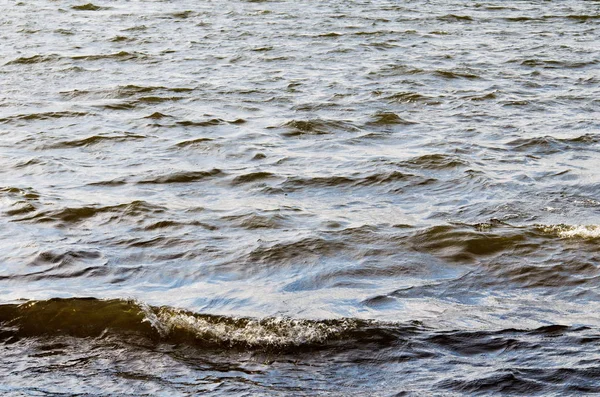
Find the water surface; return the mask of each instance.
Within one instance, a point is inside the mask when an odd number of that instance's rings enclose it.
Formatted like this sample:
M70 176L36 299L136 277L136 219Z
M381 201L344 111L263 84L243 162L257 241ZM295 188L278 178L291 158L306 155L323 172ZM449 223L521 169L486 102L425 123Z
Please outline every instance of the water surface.
M448 2L444 1L182 1L4 2L0 19L0 344L0 391L5 395L196 395L378 395L483 394L558 395L600 392L599 242L600 238L600 147L599 2L591 1Z

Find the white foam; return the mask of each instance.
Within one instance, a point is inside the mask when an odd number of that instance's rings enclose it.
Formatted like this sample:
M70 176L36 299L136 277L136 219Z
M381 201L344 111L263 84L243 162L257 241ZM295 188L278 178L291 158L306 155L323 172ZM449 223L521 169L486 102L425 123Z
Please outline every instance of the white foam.
M600 237L600 225L550 225L548 226L540 226L540 229L545 233L549 233L554 234L561 238L578 238L591 239Z
M356 321L350 319L338 320L334 322L326 322L278 317L273 317L262 319L239 318L195 315L171 308L161 308L156 311L144 304L139 303L141 308L145 315L144 321L149 322L159 333L163 337L167 337L177 331L187 332L200 340L216 343L233 345L240 344L248 346L298 346L323 342L332 337L357 326Z

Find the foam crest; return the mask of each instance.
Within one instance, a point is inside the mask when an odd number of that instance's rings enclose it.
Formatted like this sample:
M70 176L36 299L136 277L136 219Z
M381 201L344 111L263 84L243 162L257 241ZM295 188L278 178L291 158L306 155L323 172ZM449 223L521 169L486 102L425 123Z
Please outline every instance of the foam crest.
M545 233L554 234L561 238L577 238L592 239L600 237L600 225L567 225L562 224L558 225L552 225L540 226L540 229Z
M355 348L357 343L383 343L397 340L405 328L352 318L321 320L295 319L284 317L274 317L258 318L221 316L191 312L167 306L156 307L140 301L116 299L106 300L91 298L55 298L43 301L29 301L19 304L0 304L0 340L51 335L83 337L102 337L108 334L128 338L135 338L196 346L207 346L215 348L268 349L308 348L327 345L331 342L337 342L350 348Z
M232 346L263 347L305 346L322 343L333 338L340 337L346 332L355 328L359 325L353 319L346 319L334 321L318 321L280 317L275 317L260 319L227 317L204 315L197 315L176 309L163 307L155 310L146 305L142 304L140 306L145 315L144 321L148 322L158 331L162 338L172 338L191 337L199 341L220 345L224 344Z

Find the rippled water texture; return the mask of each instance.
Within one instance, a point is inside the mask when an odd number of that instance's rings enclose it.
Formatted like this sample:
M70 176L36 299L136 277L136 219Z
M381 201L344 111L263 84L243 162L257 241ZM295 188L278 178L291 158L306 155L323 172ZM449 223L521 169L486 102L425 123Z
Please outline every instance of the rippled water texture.
M579 0L478 2L438 1L164 1L0 1L0 352L0 394L13 396L104 395L378 395L483 394L558 395L600 392L600 253L600 105L600 2Z

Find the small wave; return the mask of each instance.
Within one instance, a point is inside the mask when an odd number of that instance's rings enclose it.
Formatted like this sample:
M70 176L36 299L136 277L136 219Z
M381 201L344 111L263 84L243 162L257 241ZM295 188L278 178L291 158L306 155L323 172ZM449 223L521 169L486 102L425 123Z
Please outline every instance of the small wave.
M324 176L320 177L308 177L304 178L300 177L289 177L282 185L283 190L292 190L301 189L305 187L324 187L345 186L352 185L356 183L355 179L351 177L341 176Z
M17 201L11 205L11 209L4 211L5 215L12 216L23 215L36 211L36 207L31 203L27 201Z
M6 63L6 65L22 65L42 63L54 61L61 59L61 57L55 54L43 55L35 55L28 57L20 57Z
M68 148L77 147L90 146L105 142L122 142L130 140L137 140L146 138L146 136L134 134L126 134L122 135L96 135L81 139L68 141L64 141L43 147L44 149L49 148Z
M178 93L182 93L194 91L192 88L184 87L176 87L154 86L140 86L131 84L117 87L116 89L112 91L115 97L120 98L129 98L136 95L141 94L145 94L154 92L158 91Z
M325 176L303 177L289 177L279 186L285 191L292 191L312 187L318 187L322 188L329 187L348 187L393 185L400 182L411 185L427 183L433 180L416 175L395 170L396 171L380 172L364 175L352 175L348 176L340 175Z
M128 84L109 88L93 89L77 89L59 92L61 95L69 99L84 99L98 102L95 106L107 109L116 110L126 110L133 109L139 105L146 105L164 102L185 100L187 97L183 95L191 92L194 88L183 87L149 86ZM128 59L128 53L116 53L118 54L96 55L86 55L74 57L79 60L95 60L112 57ZM155 112L155 116L159 116L160 112ZM139 54L132 54L133 57ZM160 118L158 117L148 117L151 118Z
M596 143L600 143L600 134L587 133L578 137L573 138L565 140L566 141L570 143L583 143L587 144Z
M441 16L437 18L438 20L448 22L469 22L473 21L473 18L469 16L464 15L448 14L447 15Z
M378 126L399 125L406 125L417 124L416 122L403 119L403 118L392 112L378 112L373 116L371 121L366 124L366 126Z
M317 35L316 37L329 38L334 38L342 36L342 34L335 32L327 32L329 33L325 33Z
M587 134L572 138L565 138L561 139L550 136L527 138L520 138L507 143L513 150L533 152L539 154L552 154L564 151L571 150L575 148L581 149L582 146L586 144L595 144L600 142L600 135L596 134Z
M408 75L409 76L414 75L421 74L425 72L425 70L401 64L389 64L382 67L377 70L369 72L369 75L375 76L379 78L381 77L400 76Z
M437 70L433 73L440 77L447 79L479 79L480 76L469 71L451 70Z
M409 167L413 168L436 169L444 169L462 167L468 166L470 164L468 162L461 159L458 156L442 154L431 154L429 155L425 155L413 158L407 161L403 162L403 164Z
M264 214L251 212L251 213L236 215L231 215L223 217L222 220L233 223L238 226L249 230L260 229L276 229L282 227L285 222L289 220L287 217L278 213L268 213Z
M9 216L25 216L28 214L37 210L38 200L40 196L37 192L30 188L28 189L24 189L13 187L0 188L0 198L6 198L7 202L1 207L7 208L2 212Z
M189 127L195 127L193 126L203 127L229 124L236 125L243 124L247 121L243 119L239 119L228 121L223 119L217 118L213 118L208 120L202 121L195 121L185 120L176 122L177 126L178 125Z
M436 385L438 387L458 391L462 393L475 394L488 393L506 395L506 394L529 395L539 393L545 390L545 385L537 380L529 379L518 369L506 369L491 372L490 374L477 377L474 379L451 379L440 382Z
M541 18L528 17L521 16L517 17L508 17L504 18L505 21L512 22L522 22L539 21L540 19Z
M186 19L197 15L199 14L195 12L190 10L186 10L184 11L172 13L169 14L169 17L176 19Z
M36 200L40 198L40 194L32 188L5 187L0 187L0 193L6 194L17 195L17 196L32 200Z
M59 118L78 117L87 116L91 114L84 112L62 111L58 111L56 112L45 112L37 113L23 114L1 118L0 119L0 123L6 123L14 121L23 120L27 121L42 120L61 119Z
M158 112L155 112L150 115L144 117L144 118L149 119L156 119L171 118L172 116Z
M576 238L589 239L593 239L600 238L600 225L566 225L562 224L560 225L541 225L537 227L543 233L556 235L561 238L569 239Z
M559 264L546 264L542 265L530 264L522 264L518 266L512 266L505 263L499 264L489 264L490 269L492 274L502 280L505 285L508 282L513 285L530 288L560 288L581 286L586 284L591 285L595 285L600 278L600 270L593 264L582 262L578 260L567 259Z
M540 59L528 59L521 62L521 66L538 67L542 67L546 69L574 69L583 68L595 65L599 62L596 60L586 62L578 61L577 62L569 61L546 60Z
M385 50L392 49L398 47L398 45L390 42L373 42L371 43L367 43L361 44L362 46L375 48L379 50Z
M410 243L416 250L431 253L450 260L461 262L469 262L478 257L495 255L505 251L518 252L531 250L532 241L528 237L527 232L521 229L508 227L502 229L484 228L480 225L473 227L466 225L455 224L457 225L438 225L416 232L410 239Z
M155 104L165 102L170 102L179 101L187 98L180 96L168 96L164 97L160 96L144 96L138 98L137 101L144 103Z
M595 20L600 19L600 14L572 14L565 17L568 19L575 20L577 21L586 22L590 20Z
M368 186L384 184L392 183L401 181L405 181L421 179L415 175L405 173L398 171L392 171L387 173L380 173L369 175L361 179L356 181L356 186Z
M116 179L100 181L96 182L92 182L87 185L91 186L119 186L127 184L127 180L124 178L116 178Z
M94 3L87 3L87 4L72 6L71 9L78 11L96 11L105 9L107 8L99 6L92 4Z
M204 145L208 142L210 142L214 140L212 138L202 137L203 138L199 138L188 140L182 141L176 144L175 146L180 147L186 147L193 146Z
M422 103L430 105L433 105L441 103L440 101L428 96L424 95L414 92L399 92L386 97L384 98L390 102L403 103Z
M250 49L250 51L257 52L266 52L274 50L272 46L260 46L258 47L257 47Z
M136 104L135 103L127 102L123 102L121 103L110 103L102 105L101 106L102 108L110 110L130 110L135 108Z
M131 248L153 248L163 250L165 250L172 247L181 246L187 243L187 241L179 238L168 237L160 235L154 236L139 238L127 238L122 240L116 241L116 244L125 246Z
M191 121L189 120L179 121L175 124L188 127L189 126L200 126L198 127L214 126L224 124L226 124L226 121L221 119L215 118L204 121Z
M144 31L148 30L148 27L145 25L136 25L134 26L122 29L122 31L133 32Z
M47 162L39 158L32 158L28 159L24 159L21 161L17 162L14 166L15 169L24 168L37 165L42 165L47 164Z
M474 95L465 96L464 99L477 102L490 100L497 99L498 96L497 96L496 92L490 92L486 94Z
M53 249L39 252L35 258L28 264L29 273L23 274L11 274L8 278L16 280L18 279L30 281L72 278L84 278L100 276L106 276L109 271L105 259L101 253L92 249L90 250Z
M396 31L386 30L374 30L372 31L363 31L353 32L352 35L355 36L380 36L386 34L397 34L397 32Z
M327 120L319 119L314 119L310 120L292 120L287 122L282 126L288 130L281 135L288 137L293 137L305 135L321 135L330 134L338 132L356 131L360 129L350 123L342 121Z
M53 32L55 33L67 36L72 36L75 34L73 30L69 29L57 29Z
M134 201L130 203L108 206L90 206L62 208L57 210L45 211L39 211L30 216L19 218L18 221L32 221L40 223L49 222L60 222L68 224L78 223L102 214L113 214L117 217L133 217L145 214L165 212L163 207L156 206L143 201Z
M29 264L33 265L38 266L46 264L61 264L61 266L70 265L74 261L82 259L97 259L101 257L100 253L96 251L86 250L78 250L74 251L68 250L63 252L51 251L44 251L38 254L34 260Z
M249 183L260 182L268 180L273 178L277 175L269 172L262 171L258 172L253 172L235 177L232 181L232 185L237 185Z
M315 236L311 236L300 239L272 244L262 244L247 254L245 258L250 267L246 268L248 272L253 272L255 267L260 270L261 265L274 265L280 267L294 265L307 262L313 259L327 257L335 257L348 248L348 244L342 241Z
M110 39L110 42L120 42L135 41L135 39L130 38L126 36L116 35Z
M104 59L113 60L127 60L141 58L145 57L145 55L138 53L132 53L125 51L121 51L116 53L103 54L81 55L77 55L69 57L73 60L83 60L87 61L106 60Z
M151 223L145 226L142 230L149 231L160 229L171 228L179 228L187 226L196 226L201 227L207 230L217 230L218 228L212 225L197 221L186 222L182 222L167 220L162 220L164 221L159 221Z
M190 171L176 172L156 177L145 179L138 182L140 184L157 184L180 183L186 183L195 182L209 178L225 175L223 174L225 173L218 169L214 169L206 171Z

